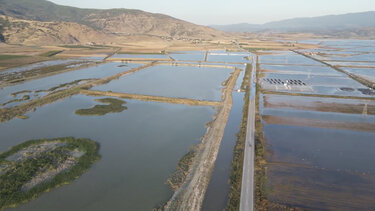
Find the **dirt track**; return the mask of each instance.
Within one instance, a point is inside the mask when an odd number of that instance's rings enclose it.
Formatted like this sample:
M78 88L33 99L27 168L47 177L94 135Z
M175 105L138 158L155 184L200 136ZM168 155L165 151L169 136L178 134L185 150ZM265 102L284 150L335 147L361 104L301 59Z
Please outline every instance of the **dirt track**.
M166 206L166 210L187 210L191 211L196 210L200 210L210 178L217 156L226 125L229 117L232 104L232 92L241 70L240 69L236 69L231 77L227 86L223 92L223 101L219 107L213 121L211 122L201 143L198 147L197 154L190 169L186 180L179 190L177 190Z

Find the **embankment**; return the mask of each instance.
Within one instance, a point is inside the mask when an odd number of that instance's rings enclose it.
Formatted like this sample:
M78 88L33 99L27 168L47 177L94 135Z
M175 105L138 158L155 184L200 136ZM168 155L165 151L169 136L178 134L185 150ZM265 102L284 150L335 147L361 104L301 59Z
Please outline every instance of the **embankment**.
M229 116L232 105L232 92L240 73L241 69L235 69L234 73L231 76L226 87L223 91L223 101L219 107L213 121L210 124L205 135L202 139L202 142L198 146L195 158L184 183L174 194L170 201L166 204L166 210L187 210L191 211L196 210L200 210L215 162L216 160L220 145Z

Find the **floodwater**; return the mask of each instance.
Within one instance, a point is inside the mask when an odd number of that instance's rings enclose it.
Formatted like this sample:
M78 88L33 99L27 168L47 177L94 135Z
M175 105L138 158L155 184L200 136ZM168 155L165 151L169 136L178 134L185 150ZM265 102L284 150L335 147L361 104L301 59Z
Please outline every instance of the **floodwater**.
M31 91L31 93L25 93L30 96L30 99L34 99L38 97L41 97L49 93L48 91L43 91L55 87L59 86L61 84L69 83L75 81L75 80L92 79L107 77L124 71L140 66L140 64L126 64L126 66L122 66L125 64L119 63L108 63L99 65L68 72L63 73L51 76L24 82L16 85L4 87L5 88L0 89L0 104L4 103L8 101L16 98L11 96L12 93L23 91ZM15 106L21 102L17 102L6 105L6 107ZM22 98L22 96L17 96L17 98ZM41 91L43 92L37 92Z
M208 54L207 61L211 62L215 62L234 63L248 63L252 61L249 61L250 54L245 52L235 52L217 51L212 51Z
M288 88L281 84L272 84L264 80L261 81L261 85L265 90L297 93L316 94L329 95L352 96L370 97L375 96L369 88L350 78L346 76L325 75L301 74L291 74L269 73L265 73L264 79L275 79L280 80L284 82L287 80L299 80L306 84L302 86L299 85ZM368 90L370 93L365 92L360 90Z
M339 72L328 67L320 66L307 66L287 65L261 65L261 69L264 70L271 72L274 72L282 74L290 74L315 75L336 76L345 76L345 74Z
M267 198L272 202L308 209L319 210L375 210L375 168L373 164L375 157L373 150L375 146L375 129L374 102L366 100L322 98L312 97L271 95L261 96L261 115L263 116L264 132L267 144L266 158L267 162ZM364 108L365 104L369 107Z
M56 60L40 62L33 64L20 67L12 68L7 69L0 71L0 74L7 74L17 72L21 72L31 70L48 66L60 65L65 64L70 64L72 63L85 61L86 60L71 59L67 59L65 60Z
M348 72L359 76L369 80L375 83L375 68L341 68Z
M266 188L267 199L273 203L310 210L375 210L375 155L373 151L375 147L375 102L368 98L375 95L372 90L343 74L321 64L319 66L295 65L296 64L307 64L297 60L297 56L286 52L283 58L287 61L281 65L264 65L270 63L274 64L283 60L281 56L261 56L263 73L265 80L261 81L262 88L268 90L295 93L326 94L340 96L346 96L367 97L363 99L345 99L299 96L275 95L267 94L260 97L260 112L262 116L264 126L263 130L266 141L266 173L267 177ZM346 66L365 66L375 61L374 54L370 53L375 46L375 41L357 40L312 40L305 43L318 44L328 49L310 49L303 52L314 52L314 58L326 60L335 65ZM302 80L311 91L304 91L296 86L283 90L283 83L280 87L274 79L287 80ZM350 73L372 80L374 76L371 68L340 67Z
M138 94L180 98L190 98L200 100L209 100L220 101L222 94L222 83L227 80L227 79L233 71L233 69L223 68L204 67L192 66L179 66L157 65L120 78L119 80L114 80L107 84L102 85L92 88L95 90L106 91L110 90L116 92Z
M268 64L284 64L291 65L289 64L310 65L317 65L321 66L321 63L305 57L296 53L290 51L286 51L281 53L279 52L274 53L276 54L268 55L261 55L259 58L259 63Z
M188 51L184 52L173 52L169 54L169 56L178 61L204 61L206 52L204 51Z
M202 207L202 210L208 211L210 210L215 211L224 210L227 205L230 188L229 180L231 171L231 165L233 157L233 152L237 139L236 135L240 130L242 116L242 112L244 104L244 99L245 93L243 92L238 93L235 90L240 88L242 83L245 71L242 71L236 83L236 88L232 94L233 100L231 111L224 133L220 148L210 180Z
M272 201L288 205L311 209L322 210L375 210L375 169L373 164L375 157L373 150L375 146L375 132L361 132L346 130L318 128L305 127L301 126L289 126L265 124L264 130L267 141L269 153L267 169L268 181L267 183L268 199Z
M146 59L169 59L168 55L160 54L116 54L111 57L112 58L129 58Z
M205 132L205 124L211 120L215 111L212 107L190 106L158 103L144 102L133 100L126 100L128 109L120 113L114 113L103 116L79 116L74 113L76 109L89 108L98 103L93 100L99 98L77 95L68 99L38 108L35 112L28 114L30 118L26 120L14 119L8 122L0 124L1 141L0 146L0 152L7 151L10 147L31 139L62 137L71 136L76 137L89 138L100 143L100 154L102 158L83 175L72 183L53 190L30 202L12 210L35 210L39 211L60 210L149 210L168 200L173 194L166 182L168 177L172 175L177 165L178 160L186 154L191 146L199 143Z
M291 63L279 64L269 64L269 61L275 61L267 59L271 56L269 55L261 55L260 58L265 64L261 64L261 69L264 76L260 81L262 88L269 91L287 92L296 93L313 94L330 95L351 96L370 97L375 96L375 92L371 90L367 87L347 76L347 75L327 66L319 65L302 65L309 62L299 62L299 65L296 65L297 62L290 64ZM293 54L286 52L285 55L293 55L293 59L298 57L302 61L308 60L315 61L292 52ZM287 86L284 84L287 81L297 81L301 84ZM370 69L364 77L371 79L371 70ZM275 79L283 83L274 83Z
M375 73L374 69L375 59L375 40L325 40L327 41L322 40L319 44L325 47L332 48L334 49L320 49L322 48L314 49L304 50L304 52L313 52L317 54L311 55L315 58L325 61L329 64L339 66L343 70L351 74L361 77L370 81L375 81Z

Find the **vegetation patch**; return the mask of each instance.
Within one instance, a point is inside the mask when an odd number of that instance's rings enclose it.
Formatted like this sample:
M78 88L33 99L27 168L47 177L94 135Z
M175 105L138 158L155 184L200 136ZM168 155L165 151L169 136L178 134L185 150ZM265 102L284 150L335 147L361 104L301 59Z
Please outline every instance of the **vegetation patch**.
M56 55L64 51L58 50L55 51L52 51L46 52L42 54L40 54L40 56L45 57L51 57Z
M173 175L168 179L168 183L174 191L178 190L182 185L185 181L187 175L195 157L196 153L195 149L191 149L188 153L183 156L178 163L177 167Z
M122 105L127 103L126 102L122 100L111 98L105 98L103 99L96 99L95 101L106 104L108 105L95 105L94 107L87 109L80 109L75 111L76 114L79 115L89 116L93 115L100 116L105 115L108 113L118 113L123 111L127 109L127 107Z
M50 89L41 90L37 90L36 93L43 92L51 92L63 89L71 88L70 87L78 85L82 82L87 81L92 79L78 79L80 80L76 80L68 83L64 83L54 87L48 88Z
M24 95L22 98L18 99L13 99L6 102L2 104L0 104L0 106L5 106L11 103L18 102L26 101L30 99L30 96L28 95Z
M103 49L100 47L87 46L81 45L62 45L61 47L67 48L71 48L76 49L76 48L81 49L91 49L89 50L98 49Z
M265 51L276 50L272 48L243 48L253 53L257 53L259 51Z
M29 56L23 55L0 55L0 60L6 60L11 59L22 58L27 57Z
M17 83L21 81L28 80L32 78L36 78L51 74L55 74L63 71L67 71L70 67L75 66L79 67L79 66L84 64L88 62L82 61L77 61L79 62L75 62L67 64L62 64L50 66L46 66L25 71L19 72L14 72L7 74L0 74L0 80L12 83Z
M247 65L246 71L244 77L241 87L241 89L246 90L244 98L244 103L242 119L239 133L236 134L237 138L236 144L234 148L233 156L229 181L230 185L230 189L227 207L226 206L226 210L239 210L240 202L241 191L242 179L243 165L245 146L246 135L247 123L248 112L250 91L250 86L252 65Z
M88 139L79 139L68 137L64 138L31 140L13 147L8 151L0 154L0 210L7 208L16 206L36 198L42 194L60 186L71 182L80 176L91 167L91 165L100 159L98 143Z

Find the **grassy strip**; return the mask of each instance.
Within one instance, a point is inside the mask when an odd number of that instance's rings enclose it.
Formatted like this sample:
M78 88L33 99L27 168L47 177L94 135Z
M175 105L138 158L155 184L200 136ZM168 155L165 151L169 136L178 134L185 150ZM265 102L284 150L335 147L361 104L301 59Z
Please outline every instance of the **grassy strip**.
M29 56L23 55L0 55L0 60L5 60L19 58L24 58Z
M28 90L27 90L24 90L16 92L9 94L14 97L15 97L20 94L25 94L33 92Z
M254 192L255 192L254 196L255 210L262 210L266 211L268 206L267 193L267 188L266 165L267 163L265 159L265 141L263 131L263 125L261 116L259 112L260 106L260 87L257 83L256 101L255 124L255 174L255 188Z
M28 95L24 95L22 98L18 99L13 99L6 102L2 104L0 104L2 106L4 106L11 103L16 102L26 101L30 99L30 96Z
M96 99L97 102L105 103L109 105L95 105L94 107L87 109L80 109L75 111L75 114L79 115L88 116L97 115L95 116L100 116L104 115L108 113L118 113L123 111L127 109L127 107L122 105L126 103L127 102L118 99L110 98L106 98L102 99Z
M274 50L276 49L270 48L247 48L245 47L244 49L253 53L257 53L257 51L269 51Z
M67 138L31 140L18 145L12 148L8 151L0 154L0 163L5 162L11 166L4 174L0 176L0 210L7 208L14 207L20 204L34 199L38 197L42 194L60 186L70 183L80 176L90 168L92 164L100 159L99 150L99 144L88 139L77 139L70 137ZM67 170L58 174L50 180L44 181L27 191L22 190L22 186L31 180L36 174L44 169L57 168L55 166L71 157L68 152L75 150L76 149L85 153L82 156L76 159L76 164ZM6 161L5 159L10 156L27 147L44 143L57 141L67 144L48 152L42 152L38 156L20 161Z
M145 101L159 102L175 104L183 104L195 106L219 106L221 102L215 101L204 101L191 99L183 98L174 98L159 96L142 95L136 94L121 93L113 92L108 92L92 90L81 90L80 94L83 94L91 96L106 96L122 98L129 99L133 99Z
M9 83L16 83L27 80L40 77L48 76L52 74L56 74L65 71L78 69L76 68L67 68L70 66L74 65L78 65L88 63L84 61L78 61L80 62L75 62L68 64L62 64L50 66L46 66L42 67L20 72L15 72L8 74L0 75L0 80L5 81Z
M52 87L48 89L42 90L38 90L36 91L37 93L42 92L52 92L62 88L67 88L71 86L78 85L80 82L90 80L94 80L92 79L78 79L80 80L76 80L68 83L64 83L54 87Z
M91 49L89 50L97 49L101 49L103 48L99 47L85 46L83 45L63 45L59 47L69 48L78 49Z
M39 56L46 57L51 57L56 55L64 51L58 50L55 51L51 51L40 54Z
M237 138L236 144L234 148L230 177L229 179L230 187L229 197L226 209L230 211L239 210L242 180L243 165L245 145L247 125L249 104L250 88L252 65L247 65L247 67L242 84L241 85L241 89L246 90L244 98L244 104L242 113L242 117L240 129L239 133L236 134Z
M196 153L195 149L191 149L187 154L182 157L178 163L178 164L175 171L172 176L168 179L168 183L174 191L178 190L182 185L185 181L186 177L195 157Z

